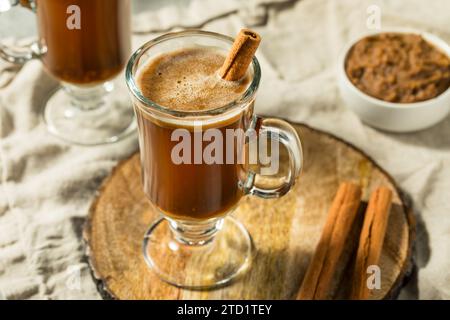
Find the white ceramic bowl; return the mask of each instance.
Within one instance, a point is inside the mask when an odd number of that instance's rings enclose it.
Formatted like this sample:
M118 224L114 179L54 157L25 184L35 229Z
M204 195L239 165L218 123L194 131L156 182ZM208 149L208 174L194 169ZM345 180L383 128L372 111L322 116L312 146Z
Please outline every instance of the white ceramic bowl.
M427 128L437 123L445 118L450 110L450 88L435 98L424 101L412 103L396 103L388 102L369 96L356 87L349 79L345 71L345 63L348 52L355 43L367 36L386 32L407 33L419 34L430 43L434 45L445 53L450 57L450 46L444 41L438 37L432 34L412 29L395 29L393 30L383 31L367 34L358 38L350 43L344 50L339 59L338 72L338 84L342 98L347 107L348 107L360 117L362 121L376 128L393 132L408 132L420 130Z

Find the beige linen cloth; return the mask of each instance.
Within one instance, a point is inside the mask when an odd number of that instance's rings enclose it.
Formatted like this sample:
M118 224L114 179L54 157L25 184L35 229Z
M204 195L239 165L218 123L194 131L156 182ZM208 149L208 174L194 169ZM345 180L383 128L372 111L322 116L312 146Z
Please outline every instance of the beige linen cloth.
M366 31L367 8L374 3L380 7L382 15L382 27L403 26L415 27L433 32L450 41L450 22L448 15L450 4L447 0L423 0L360 1L354 0L240 1L193 0L183 6L168 5L156 11L139 13L134 20L134 47L164 31L193 26L234 36L243 25L251 25L262 35L263 41L258 54L263 70L263 78L256 105L257 112L305 122L312 126L334 133L360 147L391 173L402 188L411 195L414 202L418 225L416 258L418 270L402 293L401 298L450 299L450 116L429 130L407 134L389 134L368 127L346 108L340 99L336 84L335 71L340 51L349 40ZM40 61L31 61L21 68L0 63L0 296L7 299L77 299L100 299L83 257L81 230L84 218L100 184L117 162L137 150L136 135L113 145L94 147L79 147L66 144L48 134L39 113L46 96L58 84L44 72Z

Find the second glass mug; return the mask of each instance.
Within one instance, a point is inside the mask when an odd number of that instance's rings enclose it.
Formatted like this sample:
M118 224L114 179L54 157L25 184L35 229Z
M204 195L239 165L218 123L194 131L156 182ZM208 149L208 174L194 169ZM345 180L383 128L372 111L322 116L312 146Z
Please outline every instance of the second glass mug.
M136 127L133 111L126 96L119 93L126 91L123 81L111 81L123 70L131 52L131 0L19 0L3 0L0 10L4 11L20 4L36 13L39 39L28 48L17 48L0 45L0 57L12 63L22 63L35 58L41 60L46 71L60 81L62 87L50 94L43 113L47 127L52 134L72 143L84 145L92 145L114 142L134 131Z
M144 191L153 206L163 216L150 226L144 237L143 252L146 263L164 281L183 288L202 289L223 285L248 270L252 259L252 243L250 235L242 224L230 215L237 206L241 198L246 195L254 195L264 198L281 197L292 188L301 170L303 161L301 143L295 129L286 122L278 119L262 118L254 115L253 106L261 75L259 63L255 57L249 69L252 81L240 98L222 107L204 111L178 111L161 106L145 97L140 90L137 78L149 60L163 53L186 47L211 47L222 50L226 55L234 40L221 34L203 31L185 31L163 35L145 44L132 55L126 70L126 80L132 99L137 119ZM251 171L247 165L229 164L180 164L174 163L171 152L176 144L171 137L176 129L184 128L194 135L200 130L200 135L210 128L219 129L223 134L226 129L256 130L258 138L270 137L285 146L289 156L289 168L281 184L279 178L271 177L269 185L258 185L259 174ZM238 148L245 148L246 144L234 144L234 152L239 153Z

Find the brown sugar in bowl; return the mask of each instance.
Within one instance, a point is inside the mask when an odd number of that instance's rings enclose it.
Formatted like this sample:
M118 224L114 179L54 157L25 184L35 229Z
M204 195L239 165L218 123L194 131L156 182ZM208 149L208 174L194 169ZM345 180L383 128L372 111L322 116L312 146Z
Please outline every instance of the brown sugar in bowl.
M428 100L437 97L450 87L450 58L438 48L426 40L419 34L405 33L382 33L371 36L364 37L353 45L347 55L345 65L346 73L351 82L362 91L371 96L388 102L405 103L411 103Z
M346 105L353 111L366 123L372 126L386 131L399 132L417 131L432 126L446 117L450 110L450 64L450 46L444 41L433 34L409 29L398 29L388 32L377 32L359 38L347 45L340 58L338 68L338 83L342 99Z

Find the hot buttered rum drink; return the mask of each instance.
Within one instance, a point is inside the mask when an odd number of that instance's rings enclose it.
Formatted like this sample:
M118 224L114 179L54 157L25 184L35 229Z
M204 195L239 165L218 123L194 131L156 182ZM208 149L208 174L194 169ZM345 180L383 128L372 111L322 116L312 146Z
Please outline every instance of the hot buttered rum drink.
M136 107L141 145L141 156L144 191L151 201L158 209L169 217L186 220L206 219L224 215L236 205L243 194L238 182L244 180L244 166L240 160L243 148L242 141L235 137L233 141L232 155L233 161L226 161L227 152L226 129L245 129L248 125L251 107L246 110L213 122L204 121L200 131L193 122L179 121L175 116L174 121L161 120L143 107ZM226 52L201 46L177 50L157 56L144 65L138 73L137 84L145 97L163 108L185 112L202 112L219 108L233 102L241 97L248 87L250 79L248 75L239 81L227 81L220 78L218 72L226 57ZM209 128L219 129L223 138L223 163L208 164L200 153L201 164L198 157L199 149L194 140L199 137L201 152L211 143L202 138L202 134ZM186 129L191 135L190 152L190 162L174 163L172 156L172 149L181 142L172 138L173 131L179 129Z
M75 85L89 85L98 84L113 78L123 69L129 56L131 48L130 5L130 0L36 0L36 10L38 19L40 43L45 48L42 60L48 72L60 80Z

